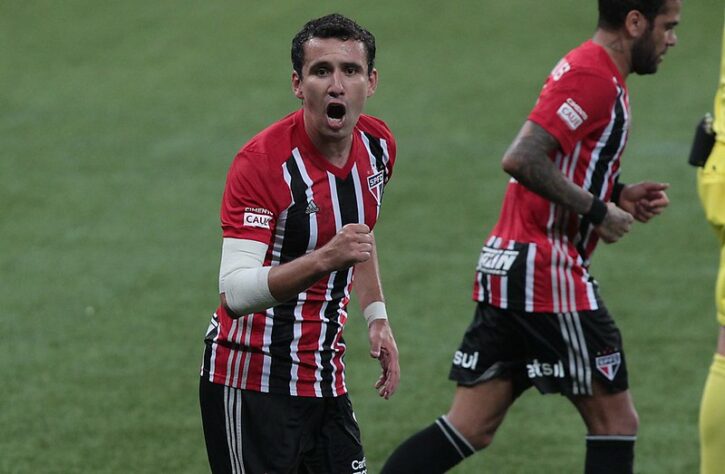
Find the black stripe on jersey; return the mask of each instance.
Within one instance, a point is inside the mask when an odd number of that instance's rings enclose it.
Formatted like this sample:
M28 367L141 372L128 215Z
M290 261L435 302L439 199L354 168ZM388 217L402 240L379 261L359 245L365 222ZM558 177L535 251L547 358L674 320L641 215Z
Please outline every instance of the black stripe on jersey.
M488 277L485 273L479 272L480 284L482 295L482 302L491 302L490 289L488 283Z
M321 374L322 396L332 396L332 379L333 367L331 360L334 353L332 346L340 324L338 314L339 303L344 298L350 269L336 272L334 277L331 298L325 309L325 317L331 322L327 324L323 342L323 349L321 355L321 363L322 367ZM342 226L351 223L359 223L361 218L358 214L357 198L352 171L344 181L335 177L335 183Z
M624 132L625 120L625 113L623 105L623 100L624 90L619 87L619 92L614 106L615 110L615 115L614 122L611 133L607 141L600 151L594 171L592 175L591 184L588 190L595 196L599 196L605 183L605 176L611 161L615 159L620 149ZM586 260L585 246L587 241L586 237L590 229L591 223L588 218L583 217L580 223L579 237L577 247L580 254Z
M202 369L206 372L211 372L213 369L211 362L211 359L213 351L213 341L217 336L219 332L219 328L218 317L215 313L212 317L209 330L205 336L204 341L206 346L204 352Z
M368 138L370 149L374 156L376 160L376 168L378 172L383 170L384 176L384 183L387 183L389 178L389 171L384 160L385 154L380 142L380 139L370 134L365 132L365 136ZM381 198L382 201L382 195Z
M303 255L307 252L307 248L310 237L309 215L304 212L307 206L307 196L306 192L308 187L304 180L301 172L294 157L290 157L286 162L287 170L290 176L290 187L293 203L288 210L284 237L280 251L280 264L291 261Z
M611 161L615 159L620 149L624 132L625 120L625 113L623 105L623 90L620 88L615 104L615 116L611 134L605 145L601 150L593 174L589 191L597 196L600 195L602 189L605 183L605 175Z
M530 250L530 245L525 243L515 242L512 250L518 253L514 262L507 274L507 290L506 295L508 308L519 311L526 311L526 289L528 265L528 254Z
M280 264L286 263L306 253L310 237L309 216L304 212L307 205L307 186L293 155L286 162L287 170L290 176L290 187L293 203L288 210L286 229L280 251ZM294 337L294 310L297 304L297 297L273 307L274 323L272 328L270 350L271 360L269 385L272 392L285 392L289 390L289 381L291 372L292 360L290 352L290 344Z

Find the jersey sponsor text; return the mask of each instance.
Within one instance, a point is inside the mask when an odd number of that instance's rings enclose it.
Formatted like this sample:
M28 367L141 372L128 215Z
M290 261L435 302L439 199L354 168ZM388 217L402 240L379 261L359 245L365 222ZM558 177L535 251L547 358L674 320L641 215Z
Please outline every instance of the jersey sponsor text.
M500 249L484 246L481 253L477 267L477 271L489 274L498 275L506 275L511 268L519 254L519 250Z
M477 364L479 355L478 350L472 354L466 354L461 351L457 351L454 355L453 361L453 365L459 366L463 368L474 370Z
M557 115L562 119L569 129L576 130L585 121L585 117L580 114L581 108L575 107L576 103L570 99L566 99L568 100L562 104L557 111Z
M351 464L351 467L353 471L353 474L367 474L366 462L366 458L364 457L363 456L362 460L353 460Z
M243 220L244 226L251 227L255 227L269 229L270 227L270 222L273 218L270 216L249 212L245 212Z
M527 367L528 377L531 379L545 377L564 378L565 376L564 367L562 361L558 361L554 363L539 362L538 359L534 359L531 363L526 366Z

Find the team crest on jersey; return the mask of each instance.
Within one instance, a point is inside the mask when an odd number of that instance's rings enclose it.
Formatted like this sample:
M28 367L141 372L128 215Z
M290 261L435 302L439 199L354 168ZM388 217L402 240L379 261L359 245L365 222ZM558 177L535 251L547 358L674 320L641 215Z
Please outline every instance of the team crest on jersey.
M368 187L370 191L379 205L381 204L384 182L384 171L381 170L367 178L368 183Z
M621 364L621 355L618 351L614 353L596 357L595 362L597 370L605 376L608 380L612 381L615 377Z

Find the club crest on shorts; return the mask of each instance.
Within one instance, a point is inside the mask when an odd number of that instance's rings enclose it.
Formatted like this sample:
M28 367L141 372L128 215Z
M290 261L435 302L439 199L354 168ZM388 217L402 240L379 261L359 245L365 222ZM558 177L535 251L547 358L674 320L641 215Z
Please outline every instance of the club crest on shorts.
M367 178L368 186L369 190L370 190L379 206L382 200L384 180L384 171L380 170Z
M613 381L621 364L621 354L618 352L597 357L596 356L595 362L597 370L605 376L608 380Z

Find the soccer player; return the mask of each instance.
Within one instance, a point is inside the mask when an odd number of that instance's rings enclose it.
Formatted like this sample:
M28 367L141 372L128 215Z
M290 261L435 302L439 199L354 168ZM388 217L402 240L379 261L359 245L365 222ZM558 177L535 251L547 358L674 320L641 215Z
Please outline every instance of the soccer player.
M702 398L700 414L701 474L725 474L725 295L725 27L724 25L721 67L719 83L714 102L714 118L713 127L715 134L715 144L703 168L698 169L698 190L707 219L712 224L720 242L720 267L716 284L716 299L717 317L720 327L717 349L709 371Z
M577 408L586 426L586 473L632 473L638 418L628 389L627 366L620 333L598 292L598 285L589 272L590 259L599 239L612 244L629 231L633 221L647 222L668 206L665 183L650 182L627 184L620 182L620 161L630 130L630 112L626 79L631 74L654 74L669 48L676 45L675 28L680 20L681 0L599 0L599 21L593 37L565 55L552 70L530 115L502 159L503 169L511 175L499 219L484 245L478 263L473 295L478 304L473 319L453 360L450 377L458 383L449 412L404 442L392 454L383 468L383 474L442 473L491 443L509 408L521 393L533 385L542 393L561 393Z
M343 329L348 317L347 306L354 289L369 326L370 355L379 360L383 372L374 387L385 400L394 393L399 381L398 351L387 317L379 273L373 229L379 215L384 189L392 173L397 147L385 122L361 113L367 100L376 90L379 75L374 66L375 36L348 18L334 14L307 22L292 40L292 90L303 106L258 134L238 152L229 170L221 208L223 239L219 281L221 303L212 317L206 336L200 384L200 404L209 462L213 473L285 473L306 472L338 474L367 472L358 426L346 391Z

